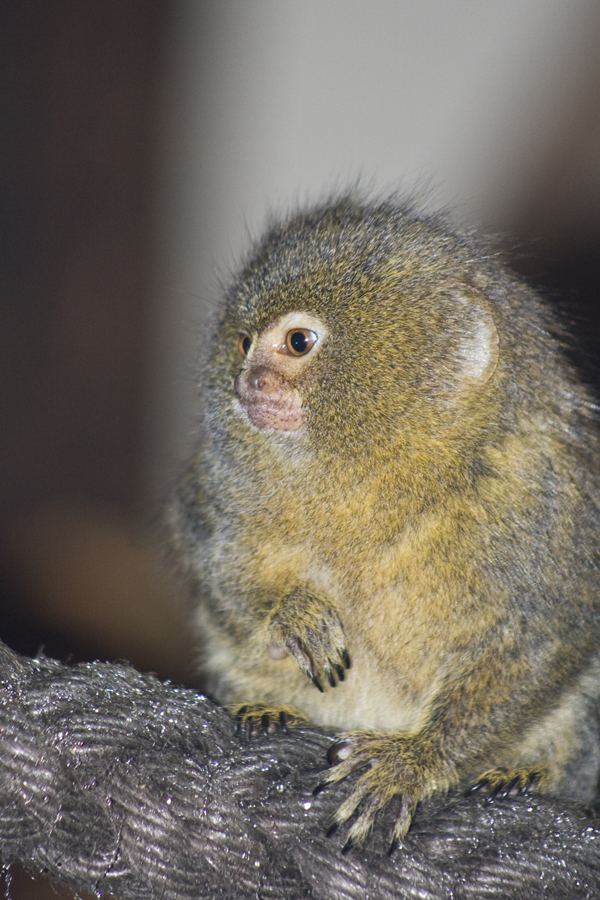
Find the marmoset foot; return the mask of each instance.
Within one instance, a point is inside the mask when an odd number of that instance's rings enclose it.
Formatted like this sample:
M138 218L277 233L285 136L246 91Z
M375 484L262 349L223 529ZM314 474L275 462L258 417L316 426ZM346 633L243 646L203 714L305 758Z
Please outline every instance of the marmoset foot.
M328 761L336 766L327 772L314 793L342 781L361 770L366 769L358 778L355 788L334 814L329 831L329 835L356 816L348 831L343 851L362 845L371 830L376 818L394 799L398 803L390 848L391 853L407 833L419 801L435 791L447 790L456 780L450 771L437 762L433 749L418 735L392 734L358 731L347 734L328 749Z
M526 793L542 787L547 775L541 767L520 767L516 768L500 767L484 772L470 789L470 792L486 791L488 795L486 801L490 803L497 799L503 799L514 793Z
M234 716L236 732L245 735L248 739L261 733L266 735L281 731L286 733L288 728L308 723L309 719L299 710L292 706L261 703L240 704L230 705L226 708Z

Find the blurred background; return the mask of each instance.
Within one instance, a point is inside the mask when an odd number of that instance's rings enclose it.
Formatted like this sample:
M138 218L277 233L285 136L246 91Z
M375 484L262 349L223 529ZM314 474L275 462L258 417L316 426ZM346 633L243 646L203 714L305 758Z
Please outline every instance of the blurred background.
M464 220L496 233L514 253L514 265L552 298L575 325L575 354L588 379L596 384L600 345L600 4L595 0L387 0L102 0L4 0L0 5L0 396L0 637L30 655L41 650L64 659L122 658L180 682L193 682L192 650L182 591L162 565L156 528L161 504L194 441L195 352L222 282L270 211L282 211L357 181L377 192L420 187L430 207L453 206Z
M195 352L221 283L267 215L355 182L379 192L420 187L430 206L455 206L459 216L492 231L513 251L514 265L555 301L574 326L576 359L597 389L600 340L600 3L582 0L281 0L2 0L0 12L0 636L23 653L45 652L63 659L122 658L180 682L193 683L192 644L185 618L184 593L164 568L156 528L163 500L194 440ZM10 890L19 895L19 875Z

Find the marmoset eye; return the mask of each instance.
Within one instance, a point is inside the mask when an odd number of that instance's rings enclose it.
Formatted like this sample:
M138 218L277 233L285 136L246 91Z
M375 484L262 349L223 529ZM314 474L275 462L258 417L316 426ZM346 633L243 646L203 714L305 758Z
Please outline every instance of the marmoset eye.
M248 335L242 334L239 339L239 350L245 358L247 356L251 346L251 340Z
M287 333L285 342L287 350L294 356L299 356L306 355L311 349L317 341L317 335L313 332L307 329L293 329Z

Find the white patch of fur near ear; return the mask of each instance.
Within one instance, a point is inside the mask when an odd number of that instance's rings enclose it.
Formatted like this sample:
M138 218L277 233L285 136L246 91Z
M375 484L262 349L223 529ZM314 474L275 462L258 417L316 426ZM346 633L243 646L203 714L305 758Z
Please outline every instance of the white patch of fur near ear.
M470 287L461 285L457 292L456 299L463 308L464 331L461 337L459 347L459 362L458 378L460 391L483 384L489 380L497 366L499 351L499 342L498 333L486 299L483 294Z

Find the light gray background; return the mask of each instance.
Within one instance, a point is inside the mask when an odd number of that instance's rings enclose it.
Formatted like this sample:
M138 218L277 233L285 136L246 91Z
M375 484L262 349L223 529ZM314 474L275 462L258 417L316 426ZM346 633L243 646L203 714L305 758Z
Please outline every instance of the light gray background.
M218 299L219 284L239 259L250 234L258 233L267 213L319 197L358 178L378 192L426 186L431 204L457 206L464 218L498 230L517 232L535 207L541 232L554 220L564 229L584 227L587 207L600 205L600 114L592 95L599 83L600 5L596 0L230 0L178 0L168 46L168 65L162 93L161 148L157 210L155 287L158 303L154 331L154 385L149 407L148 495L162 496L191 446L194 430L195 350L204 327L205 309Z

